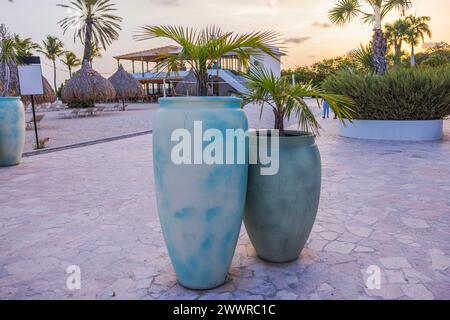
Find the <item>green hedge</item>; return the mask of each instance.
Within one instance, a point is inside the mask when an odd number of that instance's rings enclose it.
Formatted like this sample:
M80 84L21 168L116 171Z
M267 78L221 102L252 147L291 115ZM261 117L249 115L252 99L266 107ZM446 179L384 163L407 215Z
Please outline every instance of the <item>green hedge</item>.
M323 89L335 93L343 94L352 98L356 104L356 112L353 119L376 120L424 120L441 119L450 115L450 67L442 67L440 68L412 68L396 70L392 70L382 76L362 74L357 74L350 72L340 72L327 78L322 85Z

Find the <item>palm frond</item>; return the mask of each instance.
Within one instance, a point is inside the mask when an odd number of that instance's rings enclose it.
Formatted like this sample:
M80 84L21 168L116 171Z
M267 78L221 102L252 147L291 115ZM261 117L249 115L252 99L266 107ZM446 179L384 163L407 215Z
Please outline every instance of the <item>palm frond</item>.
M338 0L335 5L329 12L329 19L332 23L337 25L342 26L350 22L354 18L355 18L360 11L361 6L357 0Z
M383 5L382 8L381 14L383 18L390 12L393 10L400 10L404 16L406 11L410 9L412 7L412 3L411 0L386 0Z
M274 113L276 118L276 123L282 123L283 119L288 119L294 116L298 119L298 123L300 130L318 135L320 130L320 125L311 109L303 98L310 97L315 98L320 109L320 103L319 99L324 99L328 101L332 110L336 113L343 123L345 119L351 119L354 105L353 101L349 98L341 95L325 92L319 88L312 85L312 82L292 85L288 78L277 78L272 71L266 69L260 66L252 66L249 74L245 76L247 80L247 85L249 92L241 95L244 100L244 104L255 102L262 106L269 105ZM280 135L285 133L281 130ZM284 129L275 127L275 129Z

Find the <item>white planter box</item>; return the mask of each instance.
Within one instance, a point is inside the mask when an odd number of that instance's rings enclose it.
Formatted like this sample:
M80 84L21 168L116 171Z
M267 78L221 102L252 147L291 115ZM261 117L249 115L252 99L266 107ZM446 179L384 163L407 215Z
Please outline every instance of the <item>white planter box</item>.
M430 120L408 121L375 120L374 120L353 120L353 123L348 123L346 128L341 122L340 127L340 135L344 137L363 139L383 140L406 141L430 141L443 139L443 120Z

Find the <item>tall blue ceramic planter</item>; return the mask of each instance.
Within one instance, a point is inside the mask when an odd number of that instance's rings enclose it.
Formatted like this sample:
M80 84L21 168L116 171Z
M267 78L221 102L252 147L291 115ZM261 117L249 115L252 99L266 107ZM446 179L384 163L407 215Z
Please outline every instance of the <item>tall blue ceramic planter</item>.
M25 117L23 105L19 97L8 97L4 98L0 97L0 167L17 165L21 162L25 139L25 122L24 117Z
M187 288L201 290L213 288L222 285L226 280L235 250L242 222L247 186L248 164L175 164L171 153L181 140L172 141L172 136L177 129L182 129L192 137L191 158L194 162L195 147L194 136L194 128L201 121L203 133L210 129L217 129L225 138L227 129L241 129L247 132L248 126L246 115L241 109L241 99L232 97L186 97L160 99L161 108L157 113L154 120L153 143L154 174L159 215L164 236L170 257L180 284ZM202 151L209 145L206 141L199 144ZM247 158L246 138L243 148Z

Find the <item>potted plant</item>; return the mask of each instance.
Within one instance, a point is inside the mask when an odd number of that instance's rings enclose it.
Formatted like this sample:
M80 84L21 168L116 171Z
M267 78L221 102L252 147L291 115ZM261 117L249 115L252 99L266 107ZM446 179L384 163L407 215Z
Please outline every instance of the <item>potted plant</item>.
M208 96L209 69L226 53L234 52L246 63L252 55L264 53L277 58L276 50L271 46L277 35L270 32L258 32L241 35L234 35L214 27L208 27L201 31L181 27L146 27L138 39L169 38L182 47L179 53L161 55L157 69L175 73L184 64L190 66L197 83L197 97L160 98L161 108L155 116L153 132L153 156L158 210L163 232L170 257L180 284L191 289L208 289L216 287L225 282L236 246L242 222L247 184L248 165L246 159L246 141L245 132L248 128L247 118L241 107L242 99L235 97L214 97ZM238 136L236 144L232 139L225 140L230 130ZM227 156L229 152L233 153L231 161Z
M353 104L351 99L341 95L327 93L309 83L292 85L288 78L277 78L272 72L260 67L254 67L247 76L249 93L244 96L244 104L254 102L272 109L275 117L274 130L258 130L250 133L250 153L278 155L278 171L265 176L261 169L265 167L260 160L249 164L248 188L244 220L247 231L259 257L266 261L278 263L290 262L298 258L310 234L317 214L321 189L321 157L314 139L321 128L313 113L304 100L305 97L315 97L320 108L320 99L325 99L340 119L350 118ZM284 119L297 116L300 130L285 130ZM263 141L266 137L275 135L276 140Z
M0 166L11 166L19 164L21 162L25 139L25 117L23 105L19 97L10 97L11 92L10 87L12 75L11 68L17 64L18 56L15 45L14 39L8 36L6 32L0 32L0 122Z
M381 76L343 71L329 77L324 82L322 87L328 91L349 96L355 103L355 111L351 125L340 125L340 135L350 138L378 140L417 141L426 141L439 140L443 138L444 119L450 115L450 67L445 66L437 68L414 68L391 70Z

